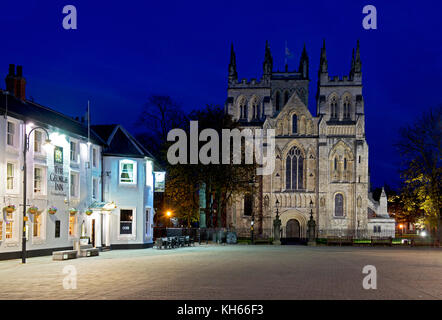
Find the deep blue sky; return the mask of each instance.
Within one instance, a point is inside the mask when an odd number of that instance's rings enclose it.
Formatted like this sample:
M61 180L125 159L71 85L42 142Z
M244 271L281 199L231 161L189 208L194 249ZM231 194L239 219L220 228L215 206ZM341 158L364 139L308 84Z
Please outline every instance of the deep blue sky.
M361 45L367 137L370 148L370 166L373 186L398 182L397 155L392 146L399 128L419 116L423 110L441 103L442 65L442 25L440 1L233 1L103 1L66 1L2 1L0 13L0 29L3 35L0 47L0 71L6 76L9 63L22 64L27 82L27 97L31 96L38 102L70 115L82 115L86 107L87 99L91 100L92 120L96 123L120 123L131 129L148 95L153 93L170 95L188 110L208 104L223 104L226 98L227 68L231 41L235 45L239 78L261 77L265 40L269 40L276 68L283 68L285 40L295 57L288 65L297 67L302 47L305 41L310 60L310 111L315 114L316 79L322 38L326 39L330 75L345 75L349 73L352 49L360 38ZM367 31L362 28L362 7L368 4L376 5L378 15L378 29ZM66 31L62 27L62 7L69 4L75 5L78 11L78 29Z

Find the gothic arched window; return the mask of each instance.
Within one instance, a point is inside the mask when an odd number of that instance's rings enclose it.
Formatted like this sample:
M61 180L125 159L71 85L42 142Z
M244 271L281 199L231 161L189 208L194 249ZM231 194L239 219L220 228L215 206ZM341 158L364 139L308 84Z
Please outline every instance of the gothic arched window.
M280 95L279 91L277 91L275 97L275 101L276 111L280 111Z
M239 103L240 119L244 119L247 118L247 102L245 98L243 96L239 101Z
M252 195L250 193L246 193L244 197L244 215L247 216L251 216L252 214L252 200L253 202Z
M259 113L259 107L256 101L253 104L252 109L253 107L253 119L258 119L260 118Z
M295 134L296 134L298 130L297 126L298 118L297 120L297 115L295 114L293 114L292 119L292 133Z
M349 97L346 97L343 105L344 110L342 111L344 111L344 115L343 115L345 119L349 119L350 117L350 101Z
M286 159L286 190L298 190L303 189L303 180L304 158L299 148L293 147L289 152Z
M287 104L287 103L289 99L289 92L287 91L285 91L284 96L284 105Z
M344 215L344 200L343 195L339 193L335 195L335 216L338 217L343 217Z
M338 118L338 106L336 97L333 97L330 104L331 110L331 118L335 118L334 119Z

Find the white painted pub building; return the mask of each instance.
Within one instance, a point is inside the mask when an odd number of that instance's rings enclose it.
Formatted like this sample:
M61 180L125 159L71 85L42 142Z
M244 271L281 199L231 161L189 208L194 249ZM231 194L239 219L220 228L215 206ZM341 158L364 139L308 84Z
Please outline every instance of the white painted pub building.
M129 133L121 125L100 125L88 127L87 123L77 120L34 102L26 99L25 92L26 81L23 77L21 66L10 65L6 81L6 90L0 90L0 182L0 259L21 258L23 219L26 223L27 257L49 255L53 251L71 249L77 240L87 241L95 247L108 249L143 248L151 246L153 233L154 160L150 153ZM26 219L23 212L25 132L29 139L26 155Z

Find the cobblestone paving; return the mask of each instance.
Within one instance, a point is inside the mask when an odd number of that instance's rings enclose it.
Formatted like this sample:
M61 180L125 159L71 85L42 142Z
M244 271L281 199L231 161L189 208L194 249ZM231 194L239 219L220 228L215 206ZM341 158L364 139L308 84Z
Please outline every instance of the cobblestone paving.
M118 250L100 253L99 257L82 258L64 261L52 261L51 257L29 258L27 265L22 265L20 260L0 261L0 299L193 299L442 299L442 251L438 249L326 247L282 246L251 246L243 245L229 246L203 245L194 247L169 250L146 249L138 250ZM377 290L364 290L362 286L363 275L362 270L365 265L374 265L377 269ZM77 288L72 290L63 289L63 267L73 265L77 271Z

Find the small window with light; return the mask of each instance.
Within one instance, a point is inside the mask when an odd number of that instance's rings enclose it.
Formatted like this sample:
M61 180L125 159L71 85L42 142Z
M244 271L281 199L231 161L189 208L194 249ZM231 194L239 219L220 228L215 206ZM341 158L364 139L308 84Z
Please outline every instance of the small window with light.
M137 164L135 161L129 160L121 160L120 163L120 170L119 179L121 184L136 184L137 182Z

